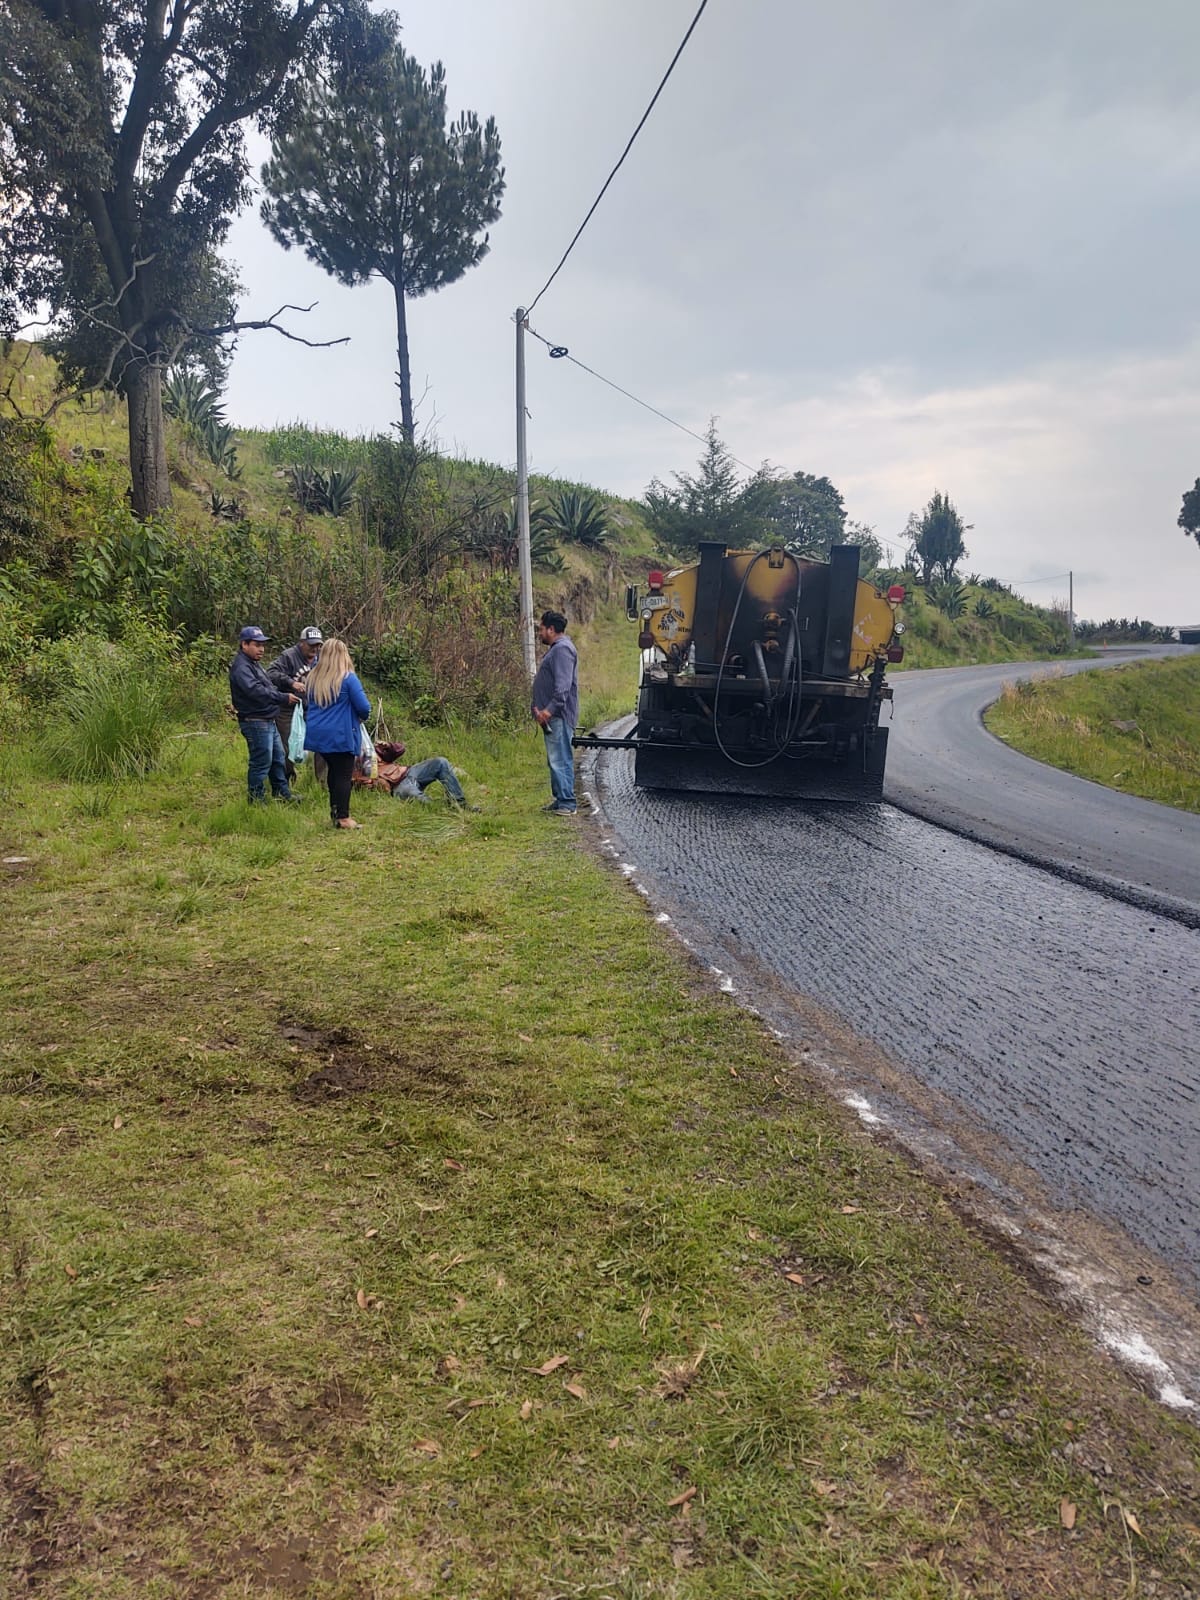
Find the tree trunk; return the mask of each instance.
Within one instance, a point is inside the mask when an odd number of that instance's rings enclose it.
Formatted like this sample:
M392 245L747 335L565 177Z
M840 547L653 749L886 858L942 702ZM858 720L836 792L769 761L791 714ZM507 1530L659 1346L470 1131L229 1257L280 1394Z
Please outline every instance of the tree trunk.
M167 465L161 393L162 368L155 362L131 362L124 379L128 411L129 451L132 482L132 507L138 518L148 518L171 504L172 497Z
M411 375L408 346L405 297L403 282L397 274L397 281L393 284L396 310L398 373L401 401L401 430L407 441L412 444L414 438L414 423L411 388Z

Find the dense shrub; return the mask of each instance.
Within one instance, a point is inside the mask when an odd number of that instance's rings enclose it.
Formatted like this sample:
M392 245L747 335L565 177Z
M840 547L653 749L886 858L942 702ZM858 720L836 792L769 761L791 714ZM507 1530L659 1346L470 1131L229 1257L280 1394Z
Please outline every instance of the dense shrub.
M115 641L96 634L79 633L50 643L29 664L24 687L28 698L50 709L46 747L52 767L67 778L108 782L145 773L158 765L171 722L195 698L177 636L131 613L123 636Z

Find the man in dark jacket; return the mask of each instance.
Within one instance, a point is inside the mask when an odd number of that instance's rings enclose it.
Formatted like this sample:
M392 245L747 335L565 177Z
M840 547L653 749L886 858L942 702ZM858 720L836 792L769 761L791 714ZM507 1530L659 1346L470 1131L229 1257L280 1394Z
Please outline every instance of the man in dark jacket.
M259 627L247 626L240 631L238 652L232 660L229 671L230 692L239 725L248 747L248 792L251 803L266 801L264 782L268 777L274 798L298 803L299 798L291 794L286 773L284 749L274 720L282 707L298 704L299 693L277 689L260 665L268 638Z
M578 718L577 652L573 643L566 637L567 619L561 612L549 610L543 613L538 631L539 640L548 647L536 674L531 690L531 711L544 734L553 800L543 810L560 815L576 815L573 739Z
M267 675L278 690L284 693L295 692L316 663L323 640L321 630L311 624L302 630L298 642L282 652L266 669ZM289 703L279 713L275 719L284 749L286 774L289 783L296 778L296 768L288 753L295 707Z

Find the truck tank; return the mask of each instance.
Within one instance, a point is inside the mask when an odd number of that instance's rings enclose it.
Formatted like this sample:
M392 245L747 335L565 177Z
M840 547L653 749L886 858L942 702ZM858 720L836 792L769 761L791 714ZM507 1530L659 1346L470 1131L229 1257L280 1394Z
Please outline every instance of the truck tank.
M704 542L696 562L666 573L650 572L646 589L629 588L626 612L640 624L638 642L643 664L635 730L625 739L580 736L576 745L633 748L637 787L811 799L872 800L881 799L888 731L880 726L881 706L892 694L885 680L886 665L902 657L896 611L905 594L899 587L883 592L858 577L859 546L838 545L825 562L776 547L757 551L728 549L724 543Z

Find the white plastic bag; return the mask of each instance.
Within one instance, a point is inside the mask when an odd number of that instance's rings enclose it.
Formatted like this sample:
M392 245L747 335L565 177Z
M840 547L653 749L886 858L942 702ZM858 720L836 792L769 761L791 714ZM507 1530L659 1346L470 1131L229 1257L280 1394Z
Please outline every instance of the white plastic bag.
M360 752L356 762L356 767L361 776L368 780L372 780L376 777L378 768L378 760L372 739L365 724L361 724L360 729Z
M293 713L287 753L293 764L301 764L306 758L307 754L304 743L306 728L306 721L303 704L299 702L293 709Z

